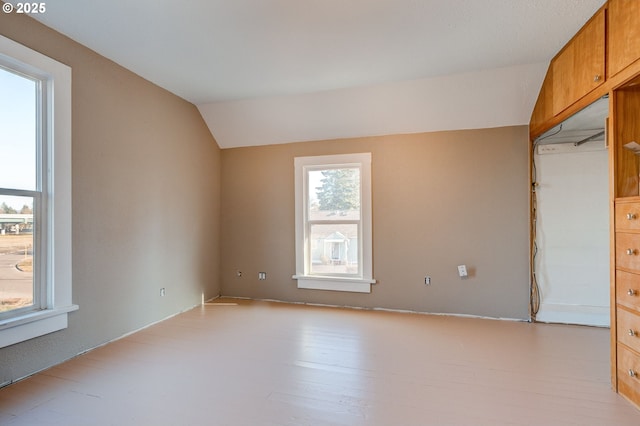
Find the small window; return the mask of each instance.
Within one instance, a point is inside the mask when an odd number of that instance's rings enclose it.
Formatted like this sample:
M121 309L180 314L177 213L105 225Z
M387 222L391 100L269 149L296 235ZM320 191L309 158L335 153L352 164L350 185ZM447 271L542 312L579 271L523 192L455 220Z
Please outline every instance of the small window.
M371 197L370 171L371 157L370 153L325 156L303 157L295 158L296 238L296 276L299 288L360 292L370 293L371 284L375 282L372 278Z
M67 313L77 309L71 299L71 69L66 66L6 38L0 36L0 252L4 263L12 267L0 270L0 348L68 327Z

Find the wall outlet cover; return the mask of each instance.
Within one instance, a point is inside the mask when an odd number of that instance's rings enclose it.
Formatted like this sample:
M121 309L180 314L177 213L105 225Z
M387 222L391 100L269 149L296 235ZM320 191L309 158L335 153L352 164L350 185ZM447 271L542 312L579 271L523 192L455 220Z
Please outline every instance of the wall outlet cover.
M466 265L459 265L458 268L458 272L460 277L467 277L468 275L468 274L467 270Z

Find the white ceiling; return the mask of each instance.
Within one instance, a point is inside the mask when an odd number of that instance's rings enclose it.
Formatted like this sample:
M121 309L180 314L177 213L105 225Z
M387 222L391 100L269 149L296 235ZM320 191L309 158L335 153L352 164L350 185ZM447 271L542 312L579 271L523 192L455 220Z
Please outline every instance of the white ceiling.
M461 83L469 88L471 96L484 97L496 83L485 71L499 68L501 77L525 74L518 88L517 109L522 109L516 124L527 123L548 61L606 0L174 0L48 0L46 13L33 17L198 106L221 147L227 147L376 134L389 130L398 133L440 129L435 122L421 127L419 117L407 127L399 124L369 128L363 122L378 122L382 116L393 122L412 112L407 108L437 109L427 97L434 87L455 90ZM394 105L376 109L376 114L360 111L364 106L391 101ZM469 100L482 113L480 98ZM514 106L504 106L494 111L497 116ZM473 93L488 77L490 85ZM466 128L465 119L453 127ZM383 116L383 110L394 111L392 116ZM285 119L295 112L295 123ZM262 138L263 131L269 135L268 140ZM210 114L225 115L224 120ZM332 122L333 115L343 121ZM296 131L288 132L292 124Z

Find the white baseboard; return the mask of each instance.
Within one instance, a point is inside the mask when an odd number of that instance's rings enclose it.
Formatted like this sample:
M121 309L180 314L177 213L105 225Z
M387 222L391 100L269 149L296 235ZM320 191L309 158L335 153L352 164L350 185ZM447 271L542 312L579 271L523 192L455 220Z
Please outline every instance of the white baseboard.
M610 310L608 306L595 306L577 305L561 304L541 303L535 320L539 322L558 323L608 327L610 326Z

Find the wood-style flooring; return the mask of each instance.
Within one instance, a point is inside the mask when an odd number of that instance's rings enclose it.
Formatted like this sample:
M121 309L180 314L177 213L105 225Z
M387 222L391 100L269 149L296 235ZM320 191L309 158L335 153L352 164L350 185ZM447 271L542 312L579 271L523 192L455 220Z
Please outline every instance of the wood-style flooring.
M0 390L0 425L143 425L601 425L640 425L640 411L611 390L609 375L609 329L335 308L228 299L218 299L83 355Z

